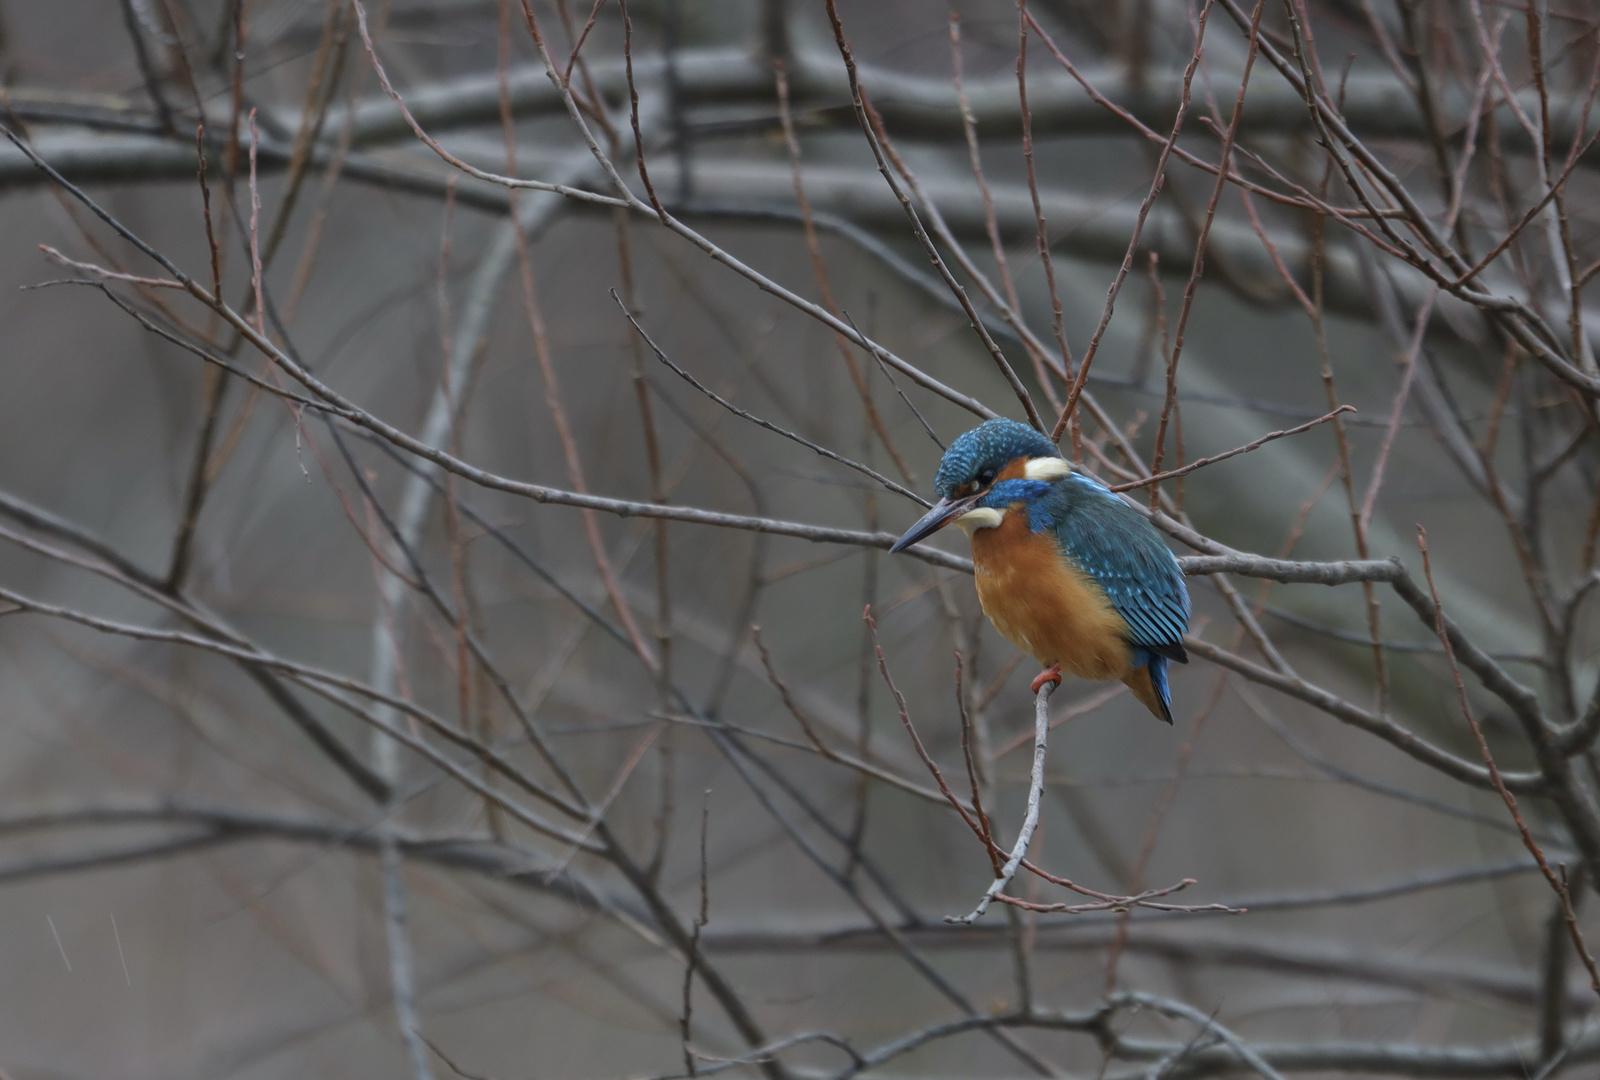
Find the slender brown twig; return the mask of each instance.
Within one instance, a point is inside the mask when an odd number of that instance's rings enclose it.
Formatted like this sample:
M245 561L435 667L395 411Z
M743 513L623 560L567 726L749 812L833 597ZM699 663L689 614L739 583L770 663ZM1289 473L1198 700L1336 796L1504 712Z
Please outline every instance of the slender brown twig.
M1572 944L1589 975L1591 988L1600 997L1600 971L1589 951L1578 926L1563 866L1559 878L1549 864L1543 850L1523 820L1516 796L1509 790L1494 759L1480 724L1472 708L1463 683L1450 634L1446 632L1443 609L1433 577L1425 530L1418 525L1418 543L1433 604L1437 614L1436 629L1450 667L1459 705L1480 751L1494 787L1509 811L1525 846L1538 864L1540 871L1558 899Z

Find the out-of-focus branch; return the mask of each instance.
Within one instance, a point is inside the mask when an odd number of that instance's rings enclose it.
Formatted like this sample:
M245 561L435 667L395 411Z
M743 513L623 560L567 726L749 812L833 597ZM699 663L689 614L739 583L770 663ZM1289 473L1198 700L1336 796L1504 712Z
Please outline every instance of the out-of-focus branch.
M104 566L136 587L167 598L174 610L199 630L214 630L221 624L216 616L181 593L171 593L165 581L139 566L106 541L78 525L4 492L0 492L0 514L36 531L64 541L104 562ZM240 659L241 668L328 759L370 797L381 800L387 796L389 786L352 751L265 666Z
M1233 967L1286 976L1302 974L1391 987L1447 997L1465 994L1523 1009L1539 1006L1543 992L1539 981L1511 969L1447 964L1419 957L1353 953L1343 943L1313 944L1297 939L1274 940L1257 932L1220 938L1213 932L1202 936L1141 927L1143 920L1126 934L1124 951L1162 958L1176 964ZM714 952L762 953L811 952L868 953L884 950L886 943L876 927L843 924L795 931L727 928L705 935L705 945ZM997 925L964 927L932 925L902 927L901 932L925 950L957 951L1006 948L1009 928ZM1042 952L1093 952L1111 945L1119 936L1114 924L1085 925L1084 916L1074 916L1036 928L1033 948ZM1567 1016L1581 1014L1586 1006L1570 997L1564 1006ZM1529 872L1536 869L1529 861L1518 869Z
M895 132L948 139L964 138L958 98L950 82L862 64L861 77L874 91L874 103ZM680 91L686 104L771 102L771 69L742 48L679 49L673 57ZM1352 129L1375 139L1426 139L1426 124L1409 89L1390 75L1356 74L1347 81L1341 109ZM404 89L406 99L418 121L435 131L499 121L499 91L495 75L468 75ZM1042 71L1029 76L1029 103L1035 135L1123 133L1127 129L1093 100L1074 80ZM1147 71L1133 81L1124 69L1100 67L1085 73L1107 97L1152 127L1170 128L1182 75L1177 68ZM843 126L848 125L849 92L846 77L835 58L814 50L793 52L786 60L798 108L811 109ZM1302 97L1281 79L1263 78L1250 88L1250 106L1240 124L1244 132L1305 133L1310 129ZM1020 133L1015 80L1008 75L964 80L972 114L984 136L1014 137ZM540 64L512 68L507 79L512 110L519 118L560 112L563 105ZM357 146L404 137L410 131L393 105L379 94L356 102L349 114ZM1557 127L1553 148L1564 152L1580 134L1575 126L1582 100L1552 96L1551 113ZM626 74L620 59L606 58L589 64L595 87L611 101L626 94ZM1471 100L1468 94L1444 93L1442 123L1448 131L1462 129ZM663 56L635 57L633 74L637 82L654 84L666 76ZM1506 149L1526 153L1535 149L1527 133L1508 123L1501 137ZM24 91L23 108L62 107L45 91ZM345 110L333 109L328 118L329 131L345 124ZM292 130L294 117L284 114L279 123ZM1590 165L1600 154L1592 150L1584 159Z
M46 133L34 142L38 152L69 180L84 183L142 182L192 177L195 157L189 145L138 135L94 136ZM717 159L700 155L695 162L696 203L666 208L685 217L716 217L718 206L727 207L734 217L766 207L792 213L794 179L786 166L734 158ZM1052 249L1095 261L1121 262L1137 209L1120 201L1086 197L1069 191L1041 189L1042 209L1059 230ZM903 227L904 212L891 193L862 169L810 165L803 170L807 195L819 214L832 214L871 228ZM1330 242L1323 253L1324 297L1328 311L1369 321L1379 314L1357 250ZM447 190L446 176L431 163L407 164L352 153L342 171L352 181L399 192L443 199ZM1207 248L1236 275L1246 280L1273 281L1279 273L1272 254L1247 222L1220 219L1213 224ZM918 182L954 233L973 240L986 238L985 206L974 186L957 180L931 176ZM1155 206L1138 250L1157 253L1163 265L1178 265L1193 255L1184 220L1172 207ZM1024 186L991 184L995 222L1003 237L1033 236L1035 225L1030 195ZM1312 250L1302 235L1269 231L1276 253L1292 272L1309 280ZM457 185L458 204L501 213L510 207L506 191L467 178ZM0 187L36 184L44 179L23 154L0 145ZM1428 283L1410 267L1390 266L1390 278L1408 307L1421 306L1428 294ZM1432 330L1456 336L1467 308L1455 297L1440 297L1429 325ZM259 150L262 171L287 168L289 151L264 140ZM526 167L553 171L568 155L522 155ZM1591 338L1600 338L1600 314L1588 313L1583 320ZM995 316L993 332L1009 336L1008 328ZM458 156L476 160L476 152L463 147ZM599 206L611 207L609 197L595 197ZM854 340L855 332L841 323L843 332ZM1515 299L1514 285L1501 290Z
M337 848L373 855L380 849L379 837L372 821L346 821L330 817L290 814L177 797L111 801L0 813L0 835L18 836L124 826L136 831L155 825L177 826L187 830L175 838L95 852L53 855L0 867L0 880L17 880L162 857L188 849L177 846L272 840ZM613 913L625 921L650 923L648 911L567 867L559 866L538 850L472 832L430 833L397 826L392 835L396 844L409 860L546 892L588 909Z

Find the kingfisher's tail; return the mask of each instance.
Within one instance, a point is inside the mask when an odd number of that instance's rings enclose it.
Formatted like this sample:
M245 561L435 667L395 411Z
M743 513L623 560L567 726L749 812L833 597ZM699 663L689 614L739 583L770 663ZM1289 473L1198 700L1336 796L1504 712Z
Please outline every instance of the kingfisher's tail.
M1171 707L1171 699L1167 676L1168 660L1164 657L1152 654L1142 649L1135 649L1135 665L1122 680L1138 700L1142 703L1159 719L1170 725L1174 723Z

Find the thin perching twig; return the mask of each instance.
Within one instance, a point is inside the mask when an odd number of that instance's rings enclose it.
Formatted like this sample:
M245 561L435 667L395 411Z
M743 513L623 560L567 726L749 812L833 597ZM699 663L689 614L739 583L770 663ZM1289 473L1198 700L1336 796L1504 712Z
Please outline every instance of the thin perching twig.
M1010 855L974 910L965 916L945 918L946 923L970 925L984 914L993 900L1009 885L1023 861L1038 823L1044 783L1044 763L1050 726L1049 699L1057 683L1047 679L1041 686L1036 696L1034 756L1030 776L1030 784L1024 821Z

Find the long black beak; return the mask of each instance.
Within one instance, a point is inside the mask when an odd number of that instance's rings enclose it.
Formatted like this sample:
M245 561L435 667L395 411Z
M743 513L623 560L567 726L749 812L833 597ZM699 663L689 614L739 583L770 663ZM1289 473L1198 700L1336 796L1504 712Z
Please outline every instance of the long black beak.
M966 512L982 493L955 500L942 498L921 518L904 533L890 548L890 553L898 553L932 534Z

